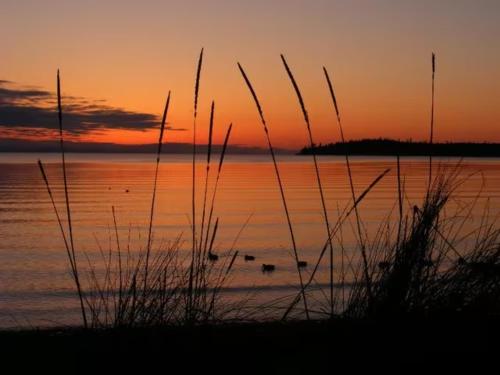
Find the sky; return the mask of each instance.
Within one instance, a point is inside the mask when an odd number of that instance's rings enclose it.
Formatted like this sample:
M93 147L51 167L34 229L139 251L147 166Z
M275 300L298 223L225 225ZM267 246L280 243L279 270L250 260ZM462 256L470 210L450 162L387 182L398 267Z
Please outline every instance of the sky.
M192 139L193 95L196 65L201 46L205 50L200 89L198 136L200 143L207 139L210 102L216 101L214 143L221 143L228 124L233 123L232 144L264 147L265 139L254 104L236 66L237 61L243 65L261 101L273 142L277 147L295 149L307 145L307 133L294 91L280 60L280 52L285 55L301 89L309 113L315 143L338 142L339 134L322 69L325 65L332 76L347 139L384 137L421 140L428 139L430 114L431 52L437 54L435 139L439 141L500 141L500 1L496 0L292 0L214 1L120 0L0 0L0 32L3 38L0 65L0 138L51 139L57 126L54 95L57 69L61 70L63 101L68 138L82 141L126 143L130 144L157 142L158 124L169 89L172 93L166 142L188 142Z

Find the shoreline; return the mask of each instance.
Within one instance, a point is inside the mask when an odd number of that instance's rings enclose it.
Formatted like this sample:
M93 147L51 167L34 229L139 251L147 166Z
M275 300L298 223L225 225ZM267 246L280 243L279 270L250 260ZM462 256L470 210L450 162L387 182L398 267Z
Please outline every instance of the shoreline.
M305 147L296 154L299 155L334 155L365 156L378 156L427 157L431 156L436 157L475 157L479 158L500 157L500 143L493 143L457 142L435 143L407 141L403 141L388 139L364 139L360 140L349 141L345 143L340 142L314 146L313 148L309 147Z

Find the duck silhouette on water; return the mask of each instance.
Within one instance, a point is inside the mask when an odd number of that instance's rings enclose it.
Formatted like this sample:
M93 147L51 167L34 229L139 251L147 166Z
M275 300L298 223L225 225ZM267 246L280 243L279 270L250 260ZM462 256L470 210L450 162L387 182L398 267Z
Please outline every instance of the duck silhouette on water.
M267 273L274 272L276 267L272 264L262 264L262 271L263 273Z

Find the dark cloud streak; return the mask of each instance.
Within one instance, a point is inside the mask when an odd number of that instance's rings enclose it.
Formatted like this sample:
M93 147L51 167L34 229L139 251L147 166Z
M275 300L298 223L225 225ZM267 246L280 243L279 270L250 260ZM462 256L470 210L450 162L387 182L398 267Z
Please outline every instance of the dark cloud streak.
M63 118L65 130L72 135L77 136L97 131L115 129L145 131L159 127L159 117L153 114L131 111L106 105L102 100L93 100L72 96L63 96ZM0 128L8 129L21 133L25 129L53 130L57 128L57 114L55 106L55 95L48 91L29 88L20 88L6 80L0 80ZM170 130L183 131L183 129L169 127Z

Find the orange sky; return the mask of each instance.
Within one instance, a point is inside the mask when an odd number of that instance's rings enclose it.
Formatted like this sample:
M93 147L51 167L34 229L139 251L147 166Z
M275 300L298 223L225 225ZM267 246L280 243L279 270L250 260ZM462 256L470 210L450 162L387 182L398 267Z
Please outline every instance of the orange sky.
M172 90L170 121L172 126L189 130L166 133L166 142L190 142L192 135L192 99L197 56L201 47L206 47L200 94L199 141L205 140L211 99L216 101L215 143L220 143L229 121L234 123L232 144L264 146L264 137L253 103L236 67L237 60L244 66L262 102L274 143L279 147L298 148L306 144L306 131L294 92L278 56L284 52L302 90L311 118L314 137L317 142L338 141L338 133L321 66L326 65L332 76L348 138L382 137L424 139L428 133L430 102L430 53L435 50L438 59L436 89L436 139L456 141L500 141L500 71L500 47L500 2L493 0L468 1L462 0L422 1L389 0L383 1L213 1L63 1L5 0L0 6L0 30L3 40L0 79L54 91L56 69L61 68L64 94L92 99L105 99L108 106L161 115L167 91ZM127 131L109 128L96 134L84 134L80 139L104 142L137 143L156 142L157 130Z

